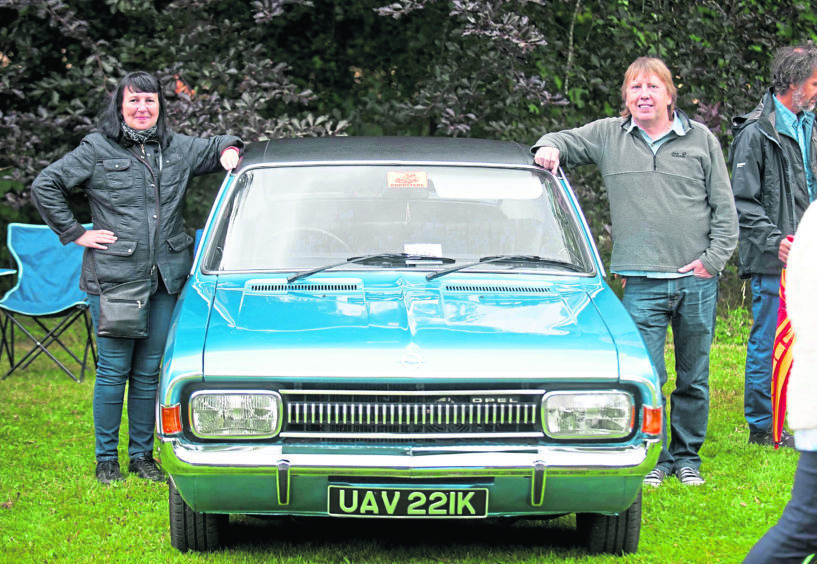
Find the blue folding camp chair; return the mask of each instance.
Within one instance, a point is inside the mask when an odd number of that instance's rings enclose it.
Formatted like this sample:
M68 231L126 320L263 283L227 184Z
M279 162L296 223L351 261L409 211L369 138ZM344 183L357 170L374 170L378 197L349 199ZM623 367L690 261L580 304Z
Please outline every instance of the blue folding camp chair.
M86 295L79 287L83 248L74 244L63 245L47 225L8 224L7 245L17 265L17 283L0 301L0 310L3 314L0 320L0 356L4 353L9 363L9 369L3 379L19 369L24 369L41 354L47 355L70 377L78 382L82 380L88 364L89 351L96 365L97 355L93 339L93 331ZM61 338L77 320L83 325L82 335L84 349L81 360ZM15 340L17 332L21 332L35 344L22 358L16 359ZM62 361L48 349L57 344L70 356ZM78 377L65 365L73 361L81 370ZM23 323L23 318L31 318L33 323Z

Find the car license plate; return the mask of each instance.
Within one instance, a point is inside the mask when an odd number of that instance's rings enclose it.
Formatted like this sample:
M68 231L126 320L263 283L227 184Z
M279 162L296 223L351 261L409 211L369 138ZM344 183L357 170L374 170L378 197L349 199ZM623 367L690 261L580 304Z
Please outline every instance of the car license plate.
M329 485L329 514L335 516L433 518L437 517L448 518L469 518L486 517L488 505L488 491L484 488L460 489L431 489L375 488L336 486Z

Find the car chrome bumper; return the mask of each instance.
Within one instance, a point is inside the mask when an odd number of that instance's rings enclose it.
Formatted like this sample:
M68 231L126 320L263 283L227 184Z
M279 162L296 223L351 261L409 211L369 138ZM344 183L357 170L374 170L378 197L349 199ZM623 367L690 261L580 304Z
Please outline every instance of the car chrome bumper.
M366 482L388 479L411 483L419 479L493 479L524 486L527 511L553 511L552 494L545 498L546 487L564 480L587 486L593 492L619 490L625 481L630 503L645 474L655 466L660 450L660 441L651 441L643 444L614 447L536 447L524 446L451 448L427 447L407 449L401 453L376 454L283 452L283 447L268 445L191 445L172 439L162 442L161 459L164 468L180 486L186 479L195 481L198 494L242 481L271 489L264 496L273 499L278 512L286 512L285 506L295 510L290 504L296 484L307 482L320 489L327 481L339 479ZM199 511L217 511L225 501L199 498L193 503L200 506Z
M593 473L613 474L621 472L629 475L640 472L647 473L656 463L661 443L653 441L644 444L615 447L576 447L562 446L536 447L477 447L459 450L434 447L414 448L402 454L349 454L284 452L281 446L259 445L205 445L188 445L175 440L168 440L162 449L163 463L169 472L207 473L209 469L222 474L226 467L238 471L273 471L286 462L290 473L301 475L324 475L341 473L350 476L371 475L404 478L428 477L529 475L536 464L544 464L549 473L564 471L572 474ZM172 453L173 460L167 460L167 455Z

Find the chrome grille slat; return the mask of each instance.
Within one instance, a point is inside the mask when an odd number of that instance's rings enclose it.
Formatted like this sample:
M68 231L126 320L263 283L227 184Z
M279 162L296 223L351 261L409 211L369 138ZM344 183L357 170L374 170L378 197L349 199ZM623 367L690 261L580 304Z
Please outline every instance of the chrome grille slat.
M542 437L542 430L537 429L537 413L544 390L463 391L459 390L419 391L335 390L280 390L286 404L286 418L281 435L285 438L319 438L323 439L380 438L390 439L471 437L484 439L501 438Z

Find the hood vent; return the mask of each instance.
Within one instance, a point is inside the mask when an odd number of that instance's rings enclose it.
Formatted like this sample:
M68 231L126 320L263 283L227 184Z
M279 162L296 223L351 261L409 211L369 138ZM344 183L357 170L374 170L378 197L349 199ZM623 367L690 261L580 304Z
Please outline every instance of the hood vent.
M357 292L362 289L362 282L358 279L322 279L320 282L288 283L286 278L280 279L258 280L250 280L245 285L245 294L280 294L292 292L321 293L319 294L332 293L344 293Z
M478 293L501 293L520 294L543 295L549 294L553 291L548 287L536 285L505 284L501 284L486 282L446 284L444 288L446 292L455 293L467 293L471 294Z

